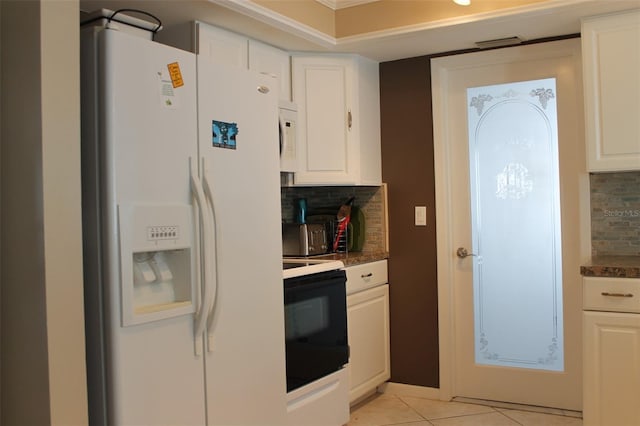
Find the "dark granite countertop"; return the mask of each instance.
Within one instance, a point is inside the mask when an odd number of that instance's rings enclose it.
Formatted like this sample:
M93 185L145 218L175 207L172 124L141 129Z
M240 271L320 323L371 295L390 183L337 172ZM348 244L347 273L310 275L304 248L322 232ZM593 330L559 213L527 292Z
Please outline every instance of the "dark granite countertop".
M389 258L389 253L385 251L376 251L372 252L368 251L362 252L336 253L326 255L316 256L317 258L339 260L343 262L345 266L351 266L353 265L371 262L387 259Z
M637 278L640 278L640 256L597 256L592 258L590 263L580 267L580 272L582 276L599 277Z

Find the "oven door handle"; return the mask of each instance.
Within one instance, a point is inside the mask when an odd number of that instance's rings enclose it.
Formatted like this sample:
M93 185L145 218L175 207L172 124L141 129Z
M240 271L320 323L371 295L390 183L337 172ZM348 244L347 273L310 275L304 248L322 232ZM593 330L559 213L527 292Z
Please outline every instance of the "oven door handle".
M207 161L203 158L203 185L206 198L206 203L209 214L211 232L207 239L209 240L210 248L205 254L205 263L213 266L214 270L209 281L211 297L208 308L207 319L207 348L209 352L213 352L213 333L218 280L219 276L218 265L218 229L215 211L215 206L209 170Z
M202 339L206 324L210 303L210 286L208 283L212 276L210 263L205 261L203 267L201 279L199 280L200 286L198 289L198 298L200 302L195 314L194 321L194 334L195 354L198 355L202 354ZM197 168L196 161L190 157L190 175L191 191L196 204L198 208L203 239L203 252L202 259L206 259L206 254L210 249L210 244L208 236L211 234L209 214L206 204L205 194L197 174Z

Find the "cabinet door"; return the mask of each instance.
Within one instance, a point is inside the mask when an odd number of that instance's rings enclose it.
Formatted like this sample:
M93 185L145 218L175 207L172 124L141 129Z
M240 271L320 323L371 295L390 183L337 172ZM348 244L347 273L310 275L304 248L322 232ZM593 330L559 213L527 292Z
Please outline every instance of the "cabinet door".
M640 15L640 11L589 19L583 22L582 31L584 74L586 125L586 136L588 152L588 169L594 171L640 170L640 90Z
M238 34L201 23L197 23L196 34L196 44L197 48L196 52L200 55L206 56L211 58L216 62L244 69L248 69L248 39Z
M357 184L359 174L358 151L358 138L352 125L353 115L352 107L354 84L353 60L348 57L312 56L293 56L292 61L293 99L298 105L299 169L295 176L295 184Z
M388 379L390 374L389 335L389 302L388 283L374 288L350 295L347 299L348 336L350 348L349 374L350 378L350 402L355 401L373 390Z
M281 50L269 45L253 40L249 40L249 69L261 73L265 73L270 75L277 79L279 86L279 100L284 101L291 101L291 81L290 56L288 52Z
M640 314L634 314L584 311L584 377L583 420L585 426L594 425L602 426L615 425L625 426L640 425L640 405L637 400L640 393Z

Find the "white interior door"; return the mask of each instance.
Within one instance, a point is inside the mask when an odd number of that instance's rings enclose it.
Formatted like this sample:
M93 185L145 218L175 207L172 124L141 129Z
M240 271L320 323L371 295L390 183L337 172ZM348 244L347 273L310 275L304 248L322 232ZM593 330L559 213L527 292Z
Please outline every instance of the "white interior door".
M440 58L432 61L437 208L438 260L441 355L441 387L446 397L458 396L577 410L581 410L581 293L579 266L589 255L588 206L580 207L589 199L585 167L580 40L572 39L562 41Z

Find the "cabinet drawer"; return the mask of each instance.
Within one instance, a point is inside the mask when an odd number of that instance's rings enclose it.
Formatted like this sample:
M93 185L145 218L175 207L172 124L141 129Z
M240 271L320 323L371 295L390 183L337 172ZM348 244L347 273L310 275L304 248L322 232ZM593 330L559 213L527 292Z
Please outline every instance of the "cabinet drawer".
M603 278L583 277L583 306L584 310L606 311L619 312L640 312L640 279L624 278Z
M372 262L351 266L345 268L347 280L346 287L347 294L351 294L362 290L384 284L388 282L387 267L387 260L382 260L380 261Z

